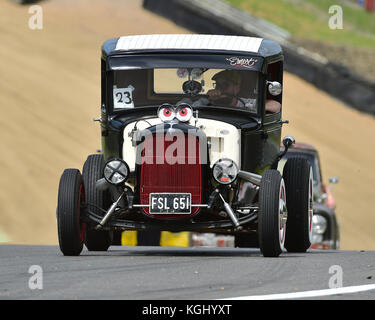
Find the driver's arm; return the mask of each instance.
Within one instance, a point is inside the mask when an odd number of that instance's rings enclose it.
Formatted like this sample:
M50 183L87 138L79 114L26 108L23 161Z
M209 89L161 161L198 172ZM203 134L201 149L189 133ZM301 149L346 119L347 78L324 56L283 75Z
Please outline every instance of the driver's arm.
M207 91L208 98L214 100L218 99L223 97L223 96L220 90L216 89L211 89Z
M270 100L266 100L266 104L265 106L266 112L274 113L278 112L281 108L281 104L277 101L273 100L268 99Z

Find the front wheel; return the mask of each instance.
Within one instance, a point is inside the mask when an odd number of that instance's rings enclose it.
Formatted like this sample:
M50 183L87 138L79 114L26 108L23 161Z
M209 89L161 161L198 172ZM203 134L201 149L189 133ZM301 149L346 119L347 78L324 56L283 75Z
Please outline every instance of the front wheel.
M63 173L60 180L58 194L57 216L58 232L58 236L60 249L65 256L77 256L82 252L85 235L86 224L81 220L81 206L85 201L85 196L84 187L81 174L78 169L66 169Z
M102 154L95 154L93 155L89 155L83 166L82 173L86 194L86 202L91 211L96 214L102 216L103 212L99 208L109 208L110 204L108 191L101 191L96 188L96 181L102 178L104 164L104 160ZM107 251L113 240L113 232L104 230L95 230L92 226L88 226L86 231L85 244L89 251Z
M277 170L267 170L262 177L259 194L259 202L260 210L258 222L259 245L262 253L265 257L276 257L280 255L284 248L286 233L286 222L287 218L286 201L286 194L284 181L280 174Z
M308 160L300 157L288 159L283 170L283 175L285 182L287 194L288 194L287 205L289 215L287 225L287 234L285 246L288 252L296 252L303 253L311 246L312 238L313 199L313 176L312 169Z

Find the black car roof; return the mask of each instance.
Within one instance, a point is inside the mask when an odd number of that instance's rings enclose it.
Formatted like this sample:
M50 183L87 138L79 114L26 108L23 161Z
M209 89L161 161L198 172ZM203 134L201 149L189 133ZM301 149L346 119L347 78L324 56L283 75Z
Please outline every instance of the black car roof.
M166 52L186 52L218 54L219 53L248 55L249 54L266 58L278 56L282 56L282 49L280 45L273 41L260 38L241 36L217 35L185 34L157 34L155 35L141 35L120 37L107 40L102 46L102 52L103 58L108 56L135 53Z

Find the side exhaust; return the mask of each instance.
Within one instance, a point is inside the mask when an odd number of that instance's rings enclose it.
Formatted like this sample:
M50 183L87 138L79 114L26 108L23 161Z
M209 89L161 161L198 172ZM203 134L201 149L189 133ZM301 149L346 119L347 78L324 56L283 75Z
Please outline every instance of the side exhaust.
M252 183L255 185L260 186L261 182L262 176L260 175L245 171L240 170L238 173L238 177L239 177Z

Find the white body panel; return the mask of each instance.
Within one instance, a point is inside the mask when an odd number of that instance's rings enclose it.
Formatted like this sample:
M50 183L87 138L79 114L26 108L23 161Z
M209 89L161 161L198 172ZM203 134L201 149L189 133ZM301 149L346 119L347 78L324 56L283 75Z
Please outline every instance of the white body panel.
M259 38L242 36L218 35L179 34L155 34L151 35L140 35L119 37L116 46L116 50L139 50L162 49L179 49L202 50L226 50L250 52L258 52L260 46L263 39Z
M230 158L237 164L240 169L241 165L240 161L241 157L240 151L241 149L241 137L240 130L230 124L221 121L199 118L196 125L199 128L206 134L208 142L212 145L211 146L208 151L208 155L211 168L217 160L224 158ZM135 171L136 153L136 148L132 146L131 138L128 136L134 127L135 121L125 126L123 134L124 139L123 148L123 159L129 165L130 171ZM149 122L152 126L163 123L159 118L153 118L146 121L139 121L137 125L137 130L142 130L148 128L150 125L146 122ZM195 120L193 117L188 124L195 126Z

